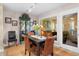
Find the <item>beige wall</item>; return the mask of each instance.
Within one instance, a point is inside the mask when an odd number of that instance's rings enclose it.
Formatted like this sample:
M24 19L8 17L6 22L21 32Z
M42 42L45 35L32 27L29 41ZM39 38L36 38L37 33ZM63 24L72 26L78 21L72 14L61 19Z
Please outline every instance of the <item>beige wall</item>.
M4 10L4 29L6 29L4 32L4 46L7 46L8 44L8 31L16 31L16 37L18 40L19 43L19 19L20 13L17 13L12 11ZM12 26L12 23L10 24L5 23L5 17L9 17L13 19L11 20L17 20L18 24L17 26Z
M51 28L52 32L56 31L57 20L55 16L55 19L53 16L50 20L51 24ZM54 27L53 28L53 26L54 26Z
M0 3L0 52L4 51L3 50L3 7ZM1 52L0 55L2 55Z

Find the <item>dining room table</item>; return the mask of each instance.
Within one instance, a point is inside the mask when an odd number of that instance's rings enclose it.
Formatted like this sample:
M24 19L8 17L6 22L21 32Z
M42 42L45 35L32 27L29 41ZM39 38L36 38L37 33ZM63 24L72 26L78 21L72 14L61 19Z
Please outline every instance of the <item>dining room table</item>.
M36 45L37 49L37 56L40 56L40 48L43 43L45 43L46 37L44 36L35 35L31 35L27 37L29 38L29 39L32 43L32 44Z

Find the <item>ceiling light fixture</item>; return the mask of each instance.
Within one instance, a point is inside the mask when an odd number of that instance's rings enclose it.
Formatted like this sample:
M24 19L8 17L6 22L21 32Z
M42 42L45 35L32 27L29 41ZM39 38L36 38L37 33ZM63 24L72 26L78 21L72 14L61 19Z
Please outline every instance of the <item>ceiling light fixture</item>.
M31 13L29 12L31 12L34 7L35 9L36 3L34 3L28 10L27 8L27 12Z
M32 10L33 9L28 9L28 12L31 12Z

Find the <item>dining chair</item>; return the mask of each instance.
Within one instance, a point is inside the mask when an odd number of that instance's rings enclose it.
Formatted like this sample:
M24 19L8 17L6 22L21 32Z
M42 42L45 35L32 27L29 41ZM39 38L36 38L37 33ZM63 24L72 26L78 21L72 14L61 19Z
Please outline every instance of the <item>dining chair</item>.
M29 51L31 43L30 42L27 36L24 36L25 48L25 54L26 56L26 51L28 51L29 53L30 56L30 50Z
M34 32L29 32L28 35L34 35Z
M28 33L29 36L34 35L35 35L34 31L32 31ZM34 45L32 41L31 44L32 42L31 47L34 47Z
M52 57L53 55L53 51L54 39L51 37L47 37L46 42L45 40L44 48L42 48L40 49L40 53L45 56L51 55Z
M33 45L32 43L29 39L28 36L29 35L34 35L34 33L33 32L29 32L28 35L25 36L24 36L25 48L25 54L26 56L26 51L30 52L29 53L29 57L31 54L31 52L34 52L36 47L35 47L34 43Z

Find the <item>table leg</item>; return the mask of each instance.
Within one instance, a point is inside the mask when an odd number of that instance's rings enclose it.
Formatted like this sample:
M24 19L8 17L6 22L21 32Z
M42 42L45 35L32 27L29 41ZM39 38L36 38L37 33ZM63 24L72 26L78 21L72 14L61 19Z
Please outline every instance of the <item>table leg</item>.
M37 56L40 56L40 44L37 44Z

